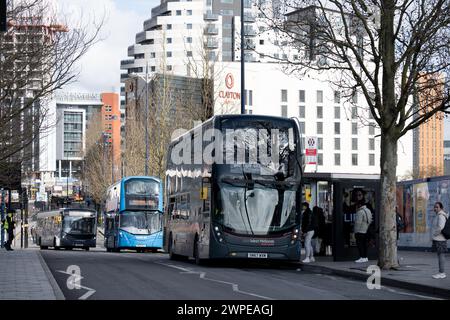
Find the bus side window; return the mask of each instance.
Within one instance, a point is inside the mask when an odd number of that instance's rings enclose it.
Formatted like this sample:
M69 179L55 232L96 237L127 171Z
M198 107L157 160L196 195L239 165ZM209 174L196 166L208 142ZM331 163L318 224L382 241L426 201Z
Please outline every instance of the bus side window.
M169 204L168 213L170 220L175 219L176 211L175 213L176 207L176 200L175 196L171 196L169 199Z

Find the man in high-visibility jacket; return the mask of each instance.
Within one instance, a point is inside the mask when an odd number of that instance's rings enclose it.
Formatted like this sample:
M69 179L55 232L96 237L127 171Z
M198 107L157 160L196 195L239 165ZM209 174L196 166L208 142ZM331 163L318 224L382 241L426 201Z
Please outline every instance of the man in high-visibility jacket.
M8 239L5 243L5 246L6 250L10 251L14 250L11 247L14 236L15 222L13 219L13 214L9 212L6 218L3 223L3 227L7 233L8 235Z

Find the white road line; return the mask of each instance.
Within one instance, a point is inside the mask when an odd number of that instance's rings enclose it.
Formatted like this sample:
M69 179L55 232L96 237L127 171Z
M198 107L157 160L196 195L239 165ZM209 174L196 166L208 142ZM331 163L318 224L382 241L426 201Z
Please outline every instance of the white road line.
M219 283L229 285L231 285L233 292L234 292L255 297L260 298L266 300L274 300L276 299L264 296L249 292L243 291L239 289L239 285L235 283L225 281L209 278L206 277L206 272L197 271L179 266L171 264L168 264L160 262L155 262L155 263L169 267L174 268L178 270L182 270L181 274L195 274L199 275L199 278L203 280Z
M83 289L89 291L85 293L85 294L78 298L78 300L85 300L91 296L95 293L96 293L96 290L81 285L77 286L81 289ZM58 270L56 271L70 276L73 276L73 274L65 271ZM83 277L79 276L79 280L83 279Z
M382 289L384 289L392 293L403 295L416 297L424 299L437 300L444 300L444 299L432 297L431 296L427 296L418 294L409 293L395 290L396 289L389 288L382 286Z

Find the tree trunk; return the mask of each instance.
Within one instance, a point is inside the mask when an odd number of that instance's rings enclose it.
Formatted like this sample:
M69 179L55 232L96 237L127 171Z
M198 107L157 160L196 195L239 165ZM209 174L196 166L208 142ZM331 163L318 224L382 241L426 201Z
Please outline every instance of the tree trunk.
M380 165L381 169L381 198L380 209L379 232L379 266L384 269L390 269L398 267L397 250L396 214L395 212L396 202L396 177L397 155L397 140L393 135L386 133L381 135L381 161Z

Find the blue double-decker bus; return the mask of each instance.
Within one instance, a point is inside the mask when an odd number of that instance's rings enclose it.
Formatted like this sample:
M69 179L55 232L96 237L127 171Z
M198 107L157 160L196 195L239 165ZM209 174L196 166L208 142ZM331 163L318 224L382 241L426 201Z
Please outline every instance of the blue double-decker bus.
M104 227L104 245L108 252L118 252L122 249L130 249L139 252L151 251L155 252L162 247L162 225L163 203L163 192L161 180L155 177L137 176L123 178L109 187L106 194L105 204Z

